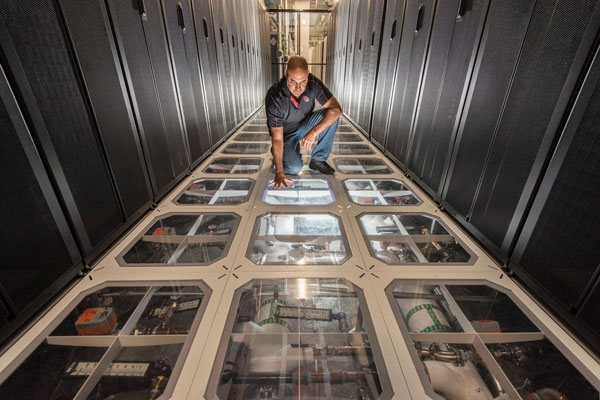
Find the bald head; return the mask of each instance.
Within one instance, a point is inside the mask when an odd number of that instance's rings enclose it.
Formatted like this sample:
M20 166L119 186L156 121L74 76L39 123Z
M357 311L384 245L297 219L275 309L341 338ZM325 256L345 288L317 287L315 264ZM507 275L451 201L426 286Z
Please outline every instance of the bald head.
M307 61L302 57L298 56L294 56L289 59L286 74L286 81L289 91L294 97L299 98L305 91L308 80L308 76L309 74Z
M291 56L288 62L287 69L289 71L290 71L298 69L304 70L304 71L308 72L309 68L307 62L305 58L300 56Z

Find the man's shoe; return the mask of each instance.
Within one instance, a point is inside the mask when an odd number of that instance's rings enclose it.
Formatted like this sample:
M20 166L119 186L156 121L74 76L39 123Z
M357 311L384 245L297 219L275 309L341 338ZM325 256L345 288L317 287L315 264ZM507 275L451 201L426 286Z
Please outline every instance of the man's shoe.
M324 174L329 175L333 175L336 171L324 161L322 161L311 159L309 166L309 168L313 170L317 170Z

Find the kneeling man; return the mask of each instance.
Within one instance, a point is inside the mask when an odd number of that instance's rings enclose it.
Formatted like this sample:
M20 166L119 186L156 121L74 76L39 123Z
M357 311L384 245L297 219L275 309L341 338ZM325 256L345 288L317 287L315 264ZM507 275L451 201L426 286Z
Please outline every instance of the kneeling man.
M310 149L316 140L317 144L311 154L310 168L325 174L332 174L336 171L326 163L332 148L338 119L342 114L341 106L336 99L318 78L309 73L307 61L302 57L294 56L289 59L285 76L282 80L271 87L266 96L265 103L268 125L272 139L272 152L276 169L273 185L276 189L287 185L291 180L285 175L296 175L301 171L303 164L301 152L301 148ZM325 108L313 113L315 99Z

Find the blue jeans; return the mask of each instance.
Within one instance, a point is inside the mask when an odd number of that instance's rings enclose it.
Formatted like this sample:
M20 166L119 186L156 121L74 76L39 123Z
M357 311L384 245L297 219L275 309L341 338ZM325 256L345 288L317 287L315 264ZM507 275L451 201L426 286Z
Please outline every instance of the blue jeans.
M313 113L304 120L298 129L294 132L284 136L283 157L284 174L297 175L301 170L303 165L300 142L309 132L316 125L322 120L327 110L323 109ZM317 144L312 151L311 155L312 159L320 161L326 161L331 151L338 122L336 122L319 134Z

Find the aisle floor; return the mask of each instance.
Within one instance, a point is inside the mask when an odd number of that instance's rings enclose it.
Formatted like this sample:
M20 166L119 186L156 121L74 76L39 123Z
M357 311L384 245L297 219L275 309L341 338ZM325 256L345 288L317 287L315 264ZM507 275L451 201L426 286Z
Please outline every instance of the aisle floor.
M432 343L445 343L445 350L478 357L446 364L463 379L470 398L514 398L528 390L499 355L505 343L534 342L563 369L556 374L573 374L575 381L584 379L568 362L572 362L592 385L600 386L598 364L476 245L460 228L345 118L341 119L330 161L338 172L330 177L308 169L309 153L305 152L305 167L289 188L278 190L268 188L273 176L269 137L263 109L258 111L98 262L93 269L1 357L0 381L10 375L25 358L34 353L0 388L0 393L19 379L33 379L36 362L52 359L58 372L70 380L43 379L35 383L74 398L105 398L117 392L164 393L174 399L219 398L425 398L434 392L413 345L424 351ZM561 361L557 348L568 358ZM472 307L473 301L486 306Z

